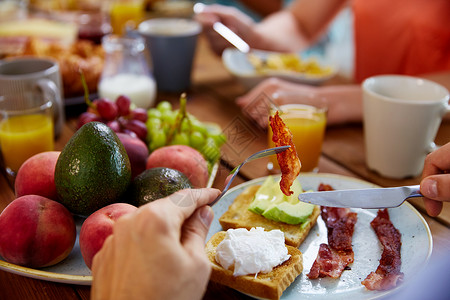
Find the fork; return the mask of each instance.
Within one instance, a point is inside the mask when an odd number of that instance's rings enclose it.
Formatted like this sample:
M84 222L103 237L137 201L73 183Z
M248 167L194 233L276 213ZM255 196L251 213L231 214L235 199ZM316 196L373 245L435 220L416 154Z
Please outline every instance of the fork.
M213 24L213 29L224 38L228 41L241 52L247 54L250 52L250 46L240 37L230 29L222 23L218 21ZM193 8L195 14L203 12L204 8L205 8L205 4L201 3L196 3Z
M253 160L265 157L282 152L286 150L291 147L288 144L287 146L283 146L266 149L255 153L250 156L246 159L239 165L233 169L230 173L230 176L232 173L232 176L223 190L219 196L212 202L208 205L212 206L219 201L222 197L228 190L232 182L239 172L242 166L248 162L253 161Z

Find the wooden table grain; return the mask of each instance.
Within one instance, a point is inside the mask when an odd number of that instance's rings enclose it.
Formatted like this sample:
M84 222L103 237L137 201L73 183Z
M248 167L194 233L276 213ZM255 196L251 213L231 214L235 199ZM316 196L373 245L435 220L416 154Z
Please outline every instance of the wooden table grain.
M251 154L266 147L266 131L253 123L235 104L235 99L247 91L224 67L220 59L211 52L203 37L199 41L194 64L192 86L187 92L188 96L187 110L202 121L219 123L228 139L227 143L222 147L221 163L213 186L222 190L224 181L230 170ZM319 172L338 174L362 179L384 187L417 184L421 181L419 177L400 180L387 179L367 169L365 162L365 157L362 127L361 123L327 128L322 154L319 164ZM90 286L73 285L29 278L0 270L0 299L78 299L90 299ZM437 218L427 217L420 198L412 202L423 215L431 229L434 242L433 255L444 254L450 250L450 206L445 204L443 213ZM61 151L76 129L76 117L85 107L66 107L67 121L63 131L56 143L56 149ZM245 299L250 298L217 283L209 283L204 299ZM265 160L243 167L233 184L235 186L248 180L268 175ZM0 176L0 211L14 199L14 192L4 176ZM441 126L436 139L436 144L443 144L450 141L450 122L444 121ZM177 107L179 95L158 93L157 101L167 100ZM336 77L331 83L343 81Z

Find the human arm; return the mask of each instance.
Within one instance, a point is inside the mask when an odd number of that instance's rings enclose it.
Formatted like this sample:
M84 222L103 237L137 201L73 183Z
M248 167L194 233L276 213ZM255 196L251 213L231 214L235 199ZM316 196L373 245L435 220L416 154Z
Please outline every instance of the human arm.
M272 13L279 11L283 6L283 1L281 0L240 0L243 4L257 13L262 16L266 16Z
M223 38L213 31L212 25L217 21L221 22L232 30L247 42L251 48L283 52L298 51L304 49L317 39L333 18L348 0L298 0L288 7L270 15L258 23L254 22L251 18L234 7L230 7L218 5L212 5L206 6L202 12L198 14L196 18L203 26L204 31L213 49L216 53L221 54L225 48L231 46Z
M450 201L450 174L447 173L450 171L450 143L447 144L427 155L422 173L422 179L420 185L421 192L424 197L424 202L427 213L431 216L437 216L441 211L443 206L443 202L447 202Z
M247 93L237 99L237 103L247 115L254 119L259 125L263 127L267 126L268 110L260 109L263 107L269 107L271 103L279 105L294 103L301 104L311 104L317 101L324 101L328 110L327 115L327 124L330 125L358 122L362 122L362 93L360 85L353 84L345 85L333 85L320 87L308 85L304 85L270 77L259 84Z
M93 300L98 299L200 299L205 291L208 281L211 267L204 251L205 240L213 215L212 209L206 204L214 200L220 192L214 189L189 189L175 193L168 197L150 203L140 207L136 212L123 216L114 224L113 233L105 241L104 245L94 258L92 269L93 279L91 295Z

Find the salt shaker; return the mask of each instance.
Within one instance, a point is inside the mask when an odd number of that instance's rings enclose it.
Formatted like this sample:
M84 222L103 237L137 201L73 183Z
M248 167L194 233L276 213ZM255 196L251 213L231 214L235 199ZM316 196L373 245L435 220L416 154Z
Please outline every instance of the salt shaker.
M109 99L115 101L118 96L125 95L129 97L132 103L141 108L147 109L153 105L156 97L156 83L149 69L144 53L145 47L144 40L140 37L123 37L115 35L107 35L102 40L102 45L106 53L105 65L99 83L98 89L100 97Z

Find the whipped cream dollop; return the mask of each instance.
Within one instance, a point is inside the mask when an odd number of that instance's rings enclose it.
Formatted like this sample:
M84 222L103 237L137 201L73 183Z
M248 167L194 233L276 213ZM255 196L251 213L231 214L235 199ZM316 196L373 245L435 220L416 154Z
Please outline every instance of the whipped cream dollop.
M228 269L234 265L234 276L239 276L251 274L266 273L270 272L274 268L290 258L285 244L285 240L283 232L278 230L265 231L262 227L257 227L250 230L244 228L234 229L228 229L225 237L217 247L215 259L223 268Z

